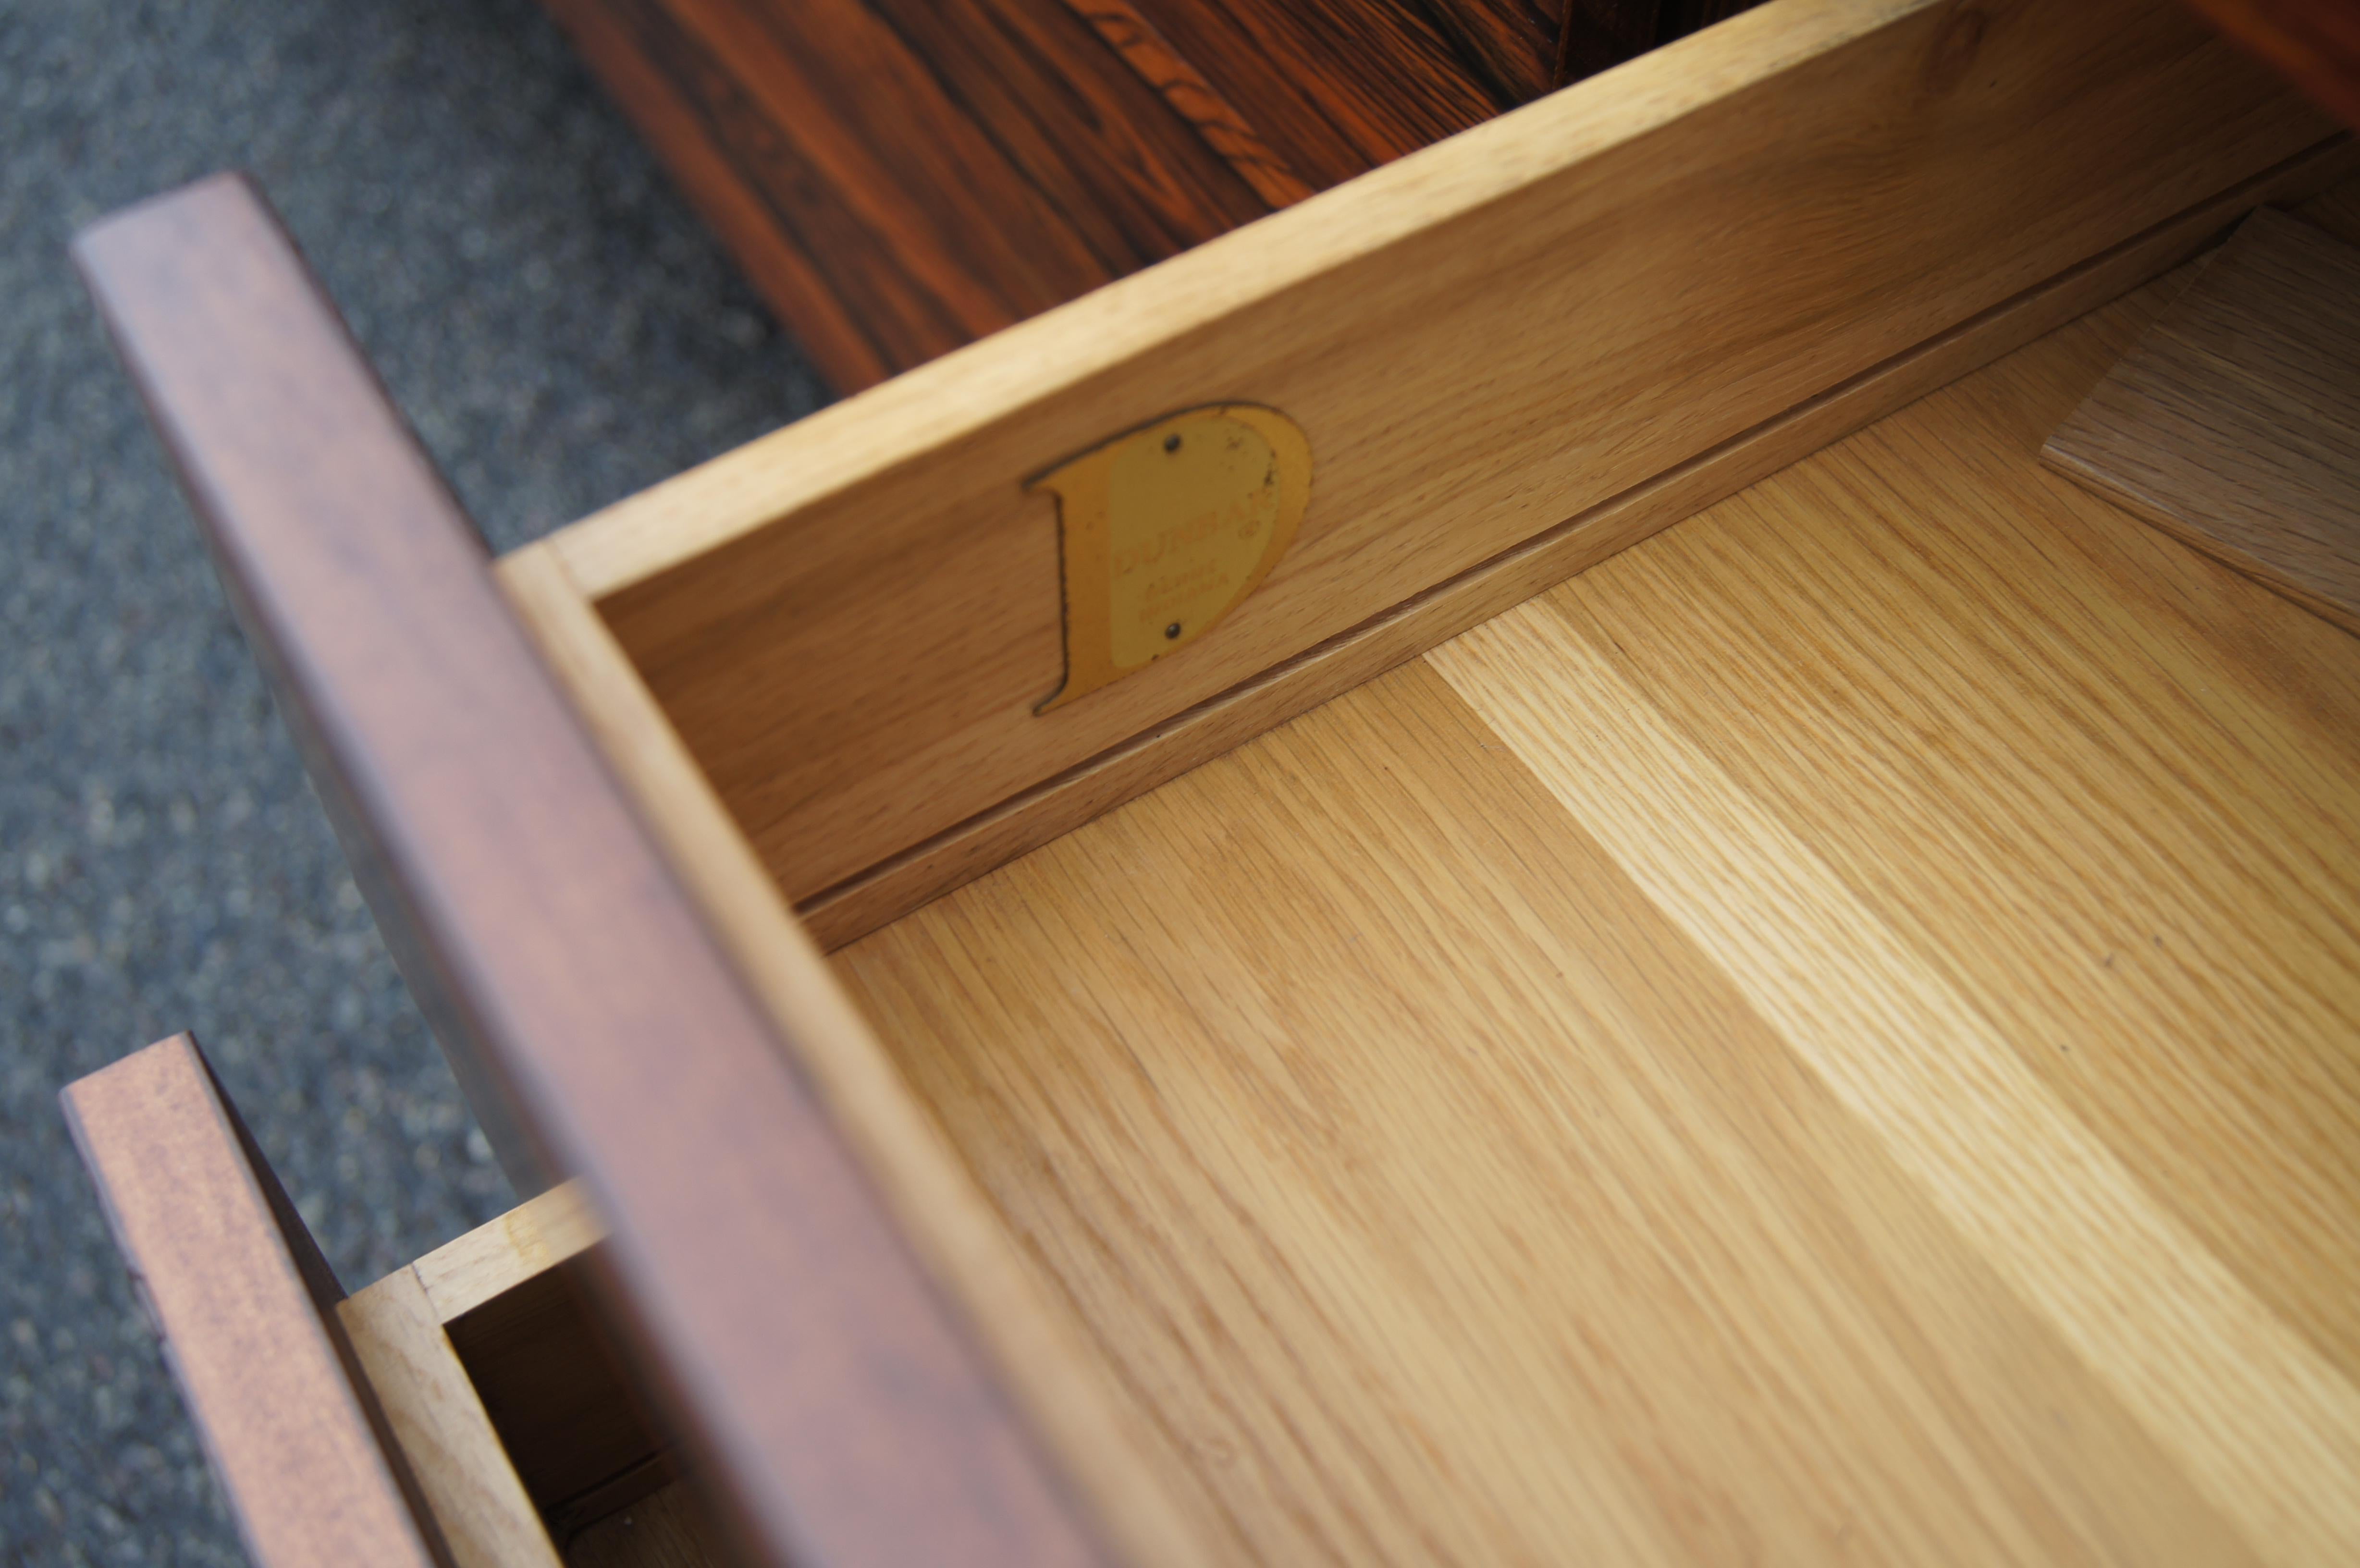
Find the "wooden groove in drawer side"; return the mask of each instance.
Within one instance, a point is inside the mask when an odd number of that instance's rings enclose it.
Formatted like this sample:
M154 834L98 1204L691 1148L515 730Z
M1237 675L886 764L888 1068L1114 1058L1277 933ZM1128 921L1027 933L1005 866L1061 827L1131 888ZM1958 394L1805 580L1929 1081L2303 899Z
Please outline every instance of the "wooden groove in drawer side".
M873 931L951 889L1492 616L2188 259L2256 204L2303 201L2360 164L2350 137L2337 137L1759 426L1363 623L1119 746L799 904L796 912L823 947L832 951Z
M2169 0L1993 10L1890 0L1781 0L1410 156L809 418L553 536L559 551L793 901L808 902L1505 553L2257 177L2335 133L2325 117ZM1202 638L1078 702L1036 715L1063 670L1054 508L1023 482L1104 439L1177 409L1231 399L1281 408L1306 430L1315 456L1309 507L1293 547L1261 587Z
M825 950L847 944L1013 857L1443 641L2188 259L2259 205L2303 201L2360 167L2360 151L2348 136L2335 136L1830 390L1487 561L1386 611L797 904L794 911ZM600 735L675 731L625 657L576 662L568 684ZM567 575L561 549L545 540L513 553L499 564L521 615L568 620L588 595ZM628 777L639 768L607 739L608 758ZM602 730L596 713L607 708L634 714ZM547 627L535 627L547 653L552 634Z

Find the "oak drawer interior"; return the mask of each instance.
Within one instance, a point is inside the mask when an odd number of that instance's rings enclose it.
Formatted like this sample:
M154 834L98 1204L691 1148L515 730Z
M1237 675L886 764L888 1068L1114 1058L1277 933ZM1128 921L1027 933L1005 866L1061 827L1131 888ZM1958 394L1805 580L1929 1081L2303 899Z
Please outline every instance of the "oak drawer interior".
M2360 1538L2350 1484L2360 1453L2360 643L2040 467L2038 446L2189 276L2185 268L2064 326L1524 604L838 949L825 964L615 640L543 551L509 559L508 585L724 939L825 1085L909 1226L1103 1511L1131 1495L1058 1424L1074 1388L1102 1405L1206 1555L1221 1562L1896 1560L2330 1561ZM2360 238L2348 185L2305 210L2330 231Z
M507 558L497 578L541 658L518 636L456 512L252 191L213 180L93 230L81 252L257 636L386 880L378 897L524 1164L580 1173L612 1237L550 1194L344 1303L185 1037L82 1081L68 1100L130 1256L157 1259L192 1404L287 1562L373 1533L390 1564L439 1561L420 1494L464 1566L711 1560L710 1531L604 1339L614 1328L769 1557L936 1558L1125 1562L2348 1561L2360 1554L2354 1040L2360 1038L2359 669L2351 639L2039 467L2038 446L2225 229L2269 201L2353 234L2349 138L2168 0L2015 8L1918 0L1777 0L956 353ZM1052 708L1042 700L1082 665L1075 531L1035 481L1131 430L1248 400L1293 422L1312 453L1300 529L1171 655ZM185 1170L240 1243L231 1269L175 1219Z
M2256 203L2319 191L2317 134L2154 5L2063 13L1770 6L980 344L508 559L505 584L683 877L1110 1536L1140 1561L2239 1560L2333 1561L2360 1525L2338 1502L2360 1454L2353 1369L2355 946L2351 641L2039 469L2038 448L2176 285L2147 286ZM1235 386L1299 419L1320 463L1302 540L1214 640L1050 714L1059 652L1056 513L1019 481L1109 433ZM1676 100L1710 62L1732 72L1712 93L1483 201L1423 208L1395 249L1320 251L1510 156L1546 160L1596 129L1584 110ZM1743 278L1713 268L1727 234L1761 265Z

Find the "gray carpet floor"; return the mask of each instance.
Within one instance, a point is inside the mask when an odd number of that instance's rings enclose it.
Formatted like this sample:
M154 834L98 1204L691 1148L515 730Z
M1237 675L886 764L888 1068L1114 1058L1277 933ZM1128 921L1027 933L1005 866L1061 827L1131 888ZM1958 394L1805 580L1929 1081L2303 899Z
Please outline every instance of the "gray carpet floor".
M494 546L506 549L818 406L821 387L530 0L0 0L0 1563L233 1563L243 1560L55 1107L63 1083L172 1030L195 1030L342 1278L354 1288L505 1207L507 1188L373 930L64 249L72 230L108 211L225 166L255 172Z

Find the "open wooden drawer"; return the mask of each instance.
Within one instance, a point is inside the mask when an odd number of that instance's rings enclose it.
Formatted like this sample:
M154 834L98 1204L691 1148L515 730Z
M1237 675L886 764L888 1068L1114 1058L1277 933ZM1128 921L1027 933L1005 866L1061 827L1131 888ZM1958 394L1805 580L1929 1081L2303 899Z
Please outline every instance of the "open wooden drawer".
M562 1184L346 1298L191 1038L163 1040L75 1084L65 1096L70 1121L184 1391L249 1549L259 1562L453 1563L466 1568L719 1562L698 1505L684 1493L672 1450L636 1392L589 1302L584 1278L601 1230L575 1188Z
M109 222L81 250L410 975L514 1167L573 1178L607 1232L585 1274L601 1317L739 1552L778 1562L2347 1561L2360 1546L2360 645L2038 468L2038 443L2158 309L2169 272L2259 204L2315 199L2350 168L2341 136L2168 3L2049 7L1781 1L1414 156L901 378L488 566L251 192L219 181ZM1129 431L1162 452L1194 408L1277 408L1308 438L1308 509L1259 585L1119 679L1048 704L1090 657L1075 519L1033 482Z

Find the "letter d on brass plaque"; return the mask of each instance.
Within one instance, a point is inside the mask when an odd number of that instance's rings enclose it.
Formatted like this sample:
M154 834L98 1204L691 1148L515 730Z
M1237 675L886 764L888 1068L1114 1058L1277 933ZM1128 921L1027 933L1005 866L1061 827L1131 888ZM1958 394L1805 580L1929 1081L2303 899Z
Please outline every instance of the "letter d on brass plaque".
M1128 674L1199 637L1262 582L1292 541L1307 505L1311 466L1308 441L1293 420L1269 408L1234 403L1179 412L1075 457L1027 485L1055 494L1059 514L1065 651L1065 683L1035 710L1044 713Z

